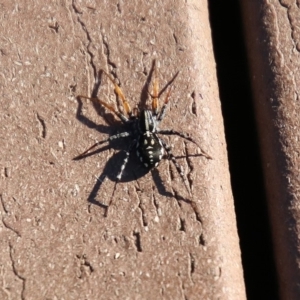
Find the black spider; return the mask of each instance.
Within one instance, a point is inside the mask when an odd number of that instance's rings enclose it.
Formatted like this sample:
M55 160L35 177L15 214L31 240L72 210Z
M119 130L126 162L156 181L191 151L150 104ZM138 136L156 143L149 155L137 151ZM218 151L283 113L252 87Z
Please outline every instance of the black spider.
M156 167L164 156L165 152L166 152L168 158L173 162L185 185L186 188L190 194L189 184L181 166L177 162L171 151L171 147L164 142L158 135L177 135L195 144L200 148L196 141L184 133L173 130L161 130L157 127L164 117L169 99L171 87L168 90L162 108L158 110L158 102L161 92L159 92L159 87L156 68L154 64L154 71L153 90L151 95L152 99L152 109L136 109L132 111L122 91L111 76L103 70L102 71L114 85L114 89L122 104L127 116L118 108L118 111L112 106L97 98L92 98L84 96L79 96L99 103L118 116L123 123L129 125L130 130L110 136L106 139L98 142L73 159L76 160L83 158L89 151L97 146L110 141L127 137L132 137L132 140L128 148L125 152L126 155L118 173L111 198L107 207L109 207L113 198L117 183L121 180L123 172L127 163L131 152L135 151L137 156L143 165L149 170ZM211 160L211 157L202 150L201 151L203 156ZM174 80L178 73L177 73L173 80Z

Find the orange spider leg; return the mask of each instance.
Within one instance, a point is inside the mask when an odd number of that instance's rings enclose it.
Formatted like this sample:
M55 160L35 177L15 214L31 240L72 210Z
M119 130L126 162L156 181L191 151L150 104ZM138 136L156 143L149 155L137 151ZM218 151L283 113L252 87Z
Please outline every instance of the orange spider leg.
M109 110L117 115L123 122L127 122L128 120L123 114L116 110L113 106L108 104L100 99L96 98L87 97L87 96L80 95L77 97L79 97L91 100L99 103L105 107Z
M154 75L153 86L152 91L153 91L151 96L153 100L152 101L152 109L155 115L157 115L158 111L158 107L159 93L159 84L158 80L157 71L156 65L154 65Z
M121 100L124 108L129 117L133 116L132 115L132 111L129 104L126 99L124 94L123 93L120 87L118 86L114 80L106 71L102 70L103 73L106 74L106 75L113 84L114 86L114 90Z

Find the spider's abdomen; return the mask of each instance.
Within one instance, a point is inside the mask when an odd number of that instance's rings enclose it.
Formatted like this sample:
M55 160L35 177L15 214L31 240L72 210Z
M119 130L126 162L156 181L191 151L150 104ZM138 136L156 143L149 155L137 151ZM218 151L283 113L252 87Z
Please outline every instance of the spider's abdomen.
M156 135L148 131L145 131L147 132L142 135L141 136L139 141L137 144L137 155L142 163L148 168L150 169L157 166L160 161L163 157L164 151L163 147L160 141Z

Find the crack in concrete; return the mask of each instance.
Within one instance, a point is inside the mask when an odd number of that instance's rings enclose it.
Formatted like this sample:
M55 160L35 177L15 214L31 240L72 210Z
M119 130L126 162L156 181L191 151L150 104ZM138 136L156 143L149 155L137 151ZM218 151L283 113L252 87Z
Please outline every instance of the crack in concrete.
M178 39L175 33L173 33L173 38L176 45L178 45Z
M7 178L11 177L11 168L9 167L4 167L3 172L3 176Z
M180 223L179 230L185 232L186 232L186 222L184 218L179 217L179 225Z
M18 237L22 237L21 236L20 232L11 225L5 220L5 216L2 216L2 222L5 228L9 229L10 230L15 233ZM6 216L7 215L10 213L4 202L3 196L1 193L0 198L0 200L3 210Z
M189 170L186 176L189 184L190 191L192 191L193 183L193 177L194 165L190 157L191 157L191 153L190 155L188 147L187 144L187 142L184 142L184 146L185 156L186 163L189 169Z
M195 271L196 266L195 263L196 263L195 260L194 255L193 257L192 253L189 253L189 272L191 281L194 283L193 279L193 275Z
M122 5L123 5L122 1L119 1L117 4L117 10L121 15L122 13Z
M139 197L139 204L138 206L141 211L142 215L142 218L143 226L146 227L148 226L148 222L146 217L145 214L145 210L143 206L142 202Z
M39 129L39 133L42 138L45 139L47 134L47 129L45 121L37 112L36 114L36 118L38 122L39 125L40 123Z
M135 231L133 232L134 242L134 243L138 252L142 252L143 251L142 249L141 240L141 236L139 232Z
M0 198L3 210L4 210L5 214L8 214L9 212L9 211L4 202L3 196L4 195L0 194Z
M170 163L170 161L168 158L168 165L166 169L168 170L168 174L170 182L172 182L175 178L174 172L172 166L174 164Z
M14 228L10 224L6 222L4 218L2 218L2 222L5 228L9 229L10 230L15 233L18 237L21 237L21 235L19 231Z
M11 261L11 264L13 272L18 279L22 281L22 285L21 298L23 300L25 300L25 296L26 282L26 278L19 273L17 269L15 264L15 260L13 258L13 252L14 250L11 244L9 244L9 253Z
M201 245L205 247L206 245L206 241L204 237L204 235L202 232L199 237L199 245Z
M117 67L115 63L111 60L111 56L109 44L106 37L103 32L101 32L102 42L104 46L103 50L104 50L103 52L106 57L107 63L107 65L110 65L112 67L114 71L111 71L115 78L117 78L117 76L115 70Z
M55 21L54 25L48 25L48 26L54 33L58 33L58 31L60 27L57 21Z
M138 199L138 208L139 208L141 212L142 222L144 227L146 227L148 224L147 220L144 213L145 211L143 207L142 206L142 201L139 195L139 191L142 192L142 190L138 187L139 188L134 187L134 190ZM139 184L137 180L136 181L139 187Z
M222 274L222 267L220 267L218 268L219 272L219 278L221 278Z
M192 101L191 111L193 115L194 114L197 118L198 115L198 112L196 100L196 93L194 90L191 95Z
M89 62L93 70L95 83L96 81L97 83L97 70L96 66L94 62L94 55L90 49L90 47L93 42L89 32L85 24L79 16L83 14L76 6L75 1L73 0L72 2L72 6L73 10L77 17L77 20L81 27L84 32L85 32L88 43L86 47L86 52L89 56L90 58Z

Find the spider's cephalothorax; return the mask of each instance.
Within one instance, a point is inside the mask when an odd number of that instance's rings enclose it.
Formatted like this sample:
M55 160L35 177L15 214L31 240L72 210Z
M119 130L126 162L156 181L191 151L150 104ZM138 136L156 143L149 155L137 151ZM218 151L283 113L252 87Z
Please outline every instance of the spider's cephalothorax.
M139 124L139 129L140 137L137 142L136 146L137 150L136 152L138 157L145 167L150 168L156 167L161 160L164 154L163 146L161 142L156 133L156 129L157 123L156 116L154 116L151 110L143 110L140 115Z
M96 143L81 154L74 158L75 160L82 158L92 149L97 146L110 141L123 138L130 137L132 140L125 152L125 157L117 177L109 204L112 202L117 183L121 180L123 172L127 164L131 152L136 152L137 156L143 165L150 170L158 165L166 152L166 157L173 162L187 189L190 193L190 189L188 181L181 167L177 162L171 151L171 147L166 144L163 139L160 138L159 135L177 135L195 144L200 148L193 138L189 137L187 134L170 129L171 130L159 130L158 127L164 116L169 99L171 89L170 87L167 93L164 102L160 110L158 107L158 102L160 94L159 89L156 69L154 65L154 77L152 94L150 94L152 98L152 109L144 109L140 111L136 110L132 111L122 91L111 76L104 71L103 72L109 79L113 83L115 91L119 98L124 108L125 114L119 109L117 110L112 106L97 98L92 98L84 96L79 96L99 103L112 112L116 114L123 123L131 125L129 130L110 136L106 139ZM207 158L212 158L202 150L201 154ZM174 77L172 81L176 78L178 72Z

